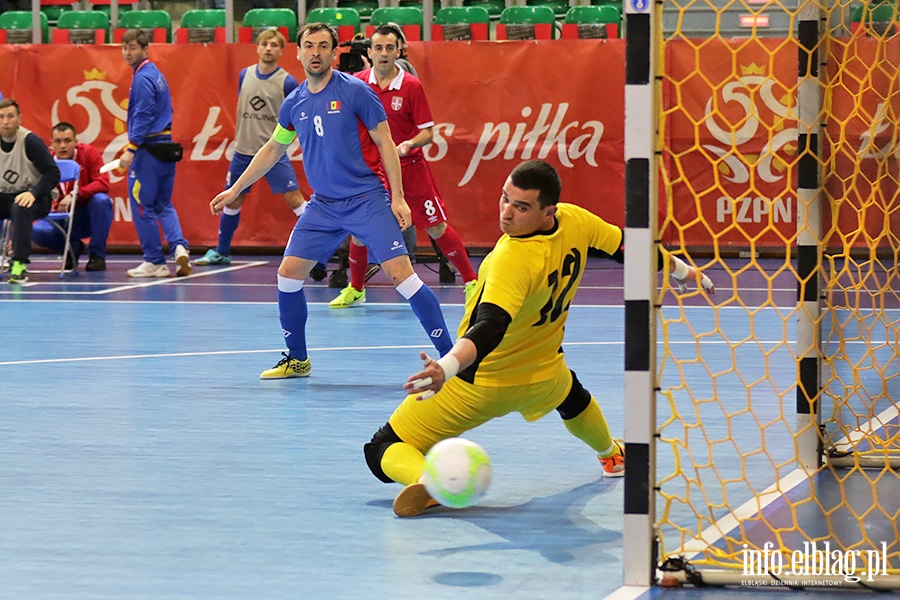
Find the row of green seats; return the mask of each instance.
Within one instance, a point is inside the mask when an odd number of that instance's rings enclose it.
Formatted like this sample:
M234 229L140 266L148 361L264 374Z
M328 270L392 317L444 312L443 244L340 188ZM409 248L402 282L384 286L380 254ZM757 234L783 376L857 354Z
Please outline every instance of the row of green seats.
M125 11L119 16L118 29L164 30L165 42L172 42L172 21L168 13L160 10ZM340 28L342 41L362 30L362 16L354 8L316 8L307 13L307 22L320 21ZM295 39L298 26L294 11L287 9L252 9L245 14L243 24L244 28L285 27L291 40ZM469 6L441 8L435 13L434 24L444 26L489 23L492 15L486 7L475 4ZM503 24L555 24L556 18L552 8L543 5L506 7L502 10L499 22ZM66 11L61 14L57 25L58 29L110 31L109 17L103 11ZM621 17L618 8L608 5L597 6L583 5L569 8L562 22L583 24L600 23L621 23ZM408 5L399 7L381 7L374 9L370 15L370 24L374 26L390 22L401 25L424 26L422 9ZM221 9L190 10L182 16L181 27L189 29L221 28L225 26L225 11ZM29 37L32 26L32 13L28 11L9 11L0 15L0 30L18 32ZM50 37L47 16L40 13L43 42L47 43ZM349 37L344 33L343 28L349 28Z
M105 41L109 43L110 20L106 13L101 11L65 11L60 14L56 25L56 29L73 30L101 30L106 32ZM149 10L145 11L130 11L122 13L119 17L118 27L123 29L136 28L150 30L158 28L163 29L167 32L166 41L171 42L172 21L168 13L160 10ZM8 42L21 41L15 34L10 36L10 32L23 32L32 30L32 11L8 11L0 14L0 30L6 30ZM47 15L41 12L40 17L43 43L49 43L50 39L49 22Z
M619 7L611 5L583 5L569 8L561 21L562 25L568 24L579 25L616 25L612 35L607 35L605 29L592 35L573 34L573 37L618 37L618 29L622 19ZM490 13L482 6L444 7L436 11L433 23L437 26L451 27L458 25L483 25L481 35L463 38L442 36L432 39L487 39L487 32L491 19ZM547 6L513 6L502 9L499 20L499 24L513 26L550 25L547 37L557 37L557 19L553 9ZM376 26L390 22L403 26L417 26L421 29L424 25L423 11L419 8L407 5L399 7L381 7L372 12L369 25ZM348 8L317 8L309 12L306 20L323 22L336 27L352 26L356 32L361 30L361 19L356 10Z
M391 22L401 25L424 25L423 11L419 8L407 5L396 7L381 7L372 12L371 24L376 25ZM434 24L465 23L473 23L482 22L485 14L490 18L491 12L474 2L472 5L459 7L445 7L435 11ZM317 8L310 11L306 17L309 22L323 22L333 26L346 25L360 25L362 16L353 8ZM598 16L605 18L614 13L621 18L621 12L618 6L610 5L582 5L568 8L563 13L572 15L576 22L584 22ZM519 20L523 19L527 22L546 22L542 20L533 20L547 18L547 8L554 10L546 5L504 7L501 13L505 11L508 19Z
M365 19L370 17L373 11L379 8L378 2L374 0L338 0L338 8L352 8L358 12L361 18ZM506 0L463 0L462 7L476 7L485 8L491 17L497 18L507 6ZM526 0L526 6L549 6L557 15L564 15L570 7L568 0ZM610 5L617 6L621 13L622 0L591 0L591 5ZM399 0L399 7L421 6L421 0ZM457 8L455 7L445 6L442 8Z

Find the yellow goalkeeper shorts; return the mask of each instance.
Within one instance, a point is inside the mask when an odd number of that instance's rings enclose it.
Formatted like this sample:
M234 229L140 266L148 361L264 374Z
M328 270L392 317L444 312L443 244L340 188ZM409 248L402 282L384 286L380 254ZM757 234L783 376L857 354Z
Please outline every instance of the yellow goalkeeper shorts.
M517 411L529 422L538 420L561 404L568 394L572 385L572 375L563 361L555 379L518 386L490 387L470 384L456 377L447 382L434 397L420 401L415 399L418 394L407 396L389 419L392 428L403 441L415 447L424 453L433 445L443 439L456 437L492 419Z

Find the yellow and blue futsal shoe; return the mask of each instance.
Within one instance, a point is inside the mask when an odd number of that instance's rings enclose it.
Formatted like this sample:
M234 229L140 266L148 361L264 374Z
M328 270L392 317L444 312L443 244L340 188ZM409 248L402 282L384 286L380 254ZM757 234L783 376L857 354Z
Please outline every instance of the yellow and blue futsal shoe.
M311 373L311 366L310 359L301 360L293 358L287 353L282 353L283 357L273 368L263 371L260 375L260 379L279 379L309 377Z

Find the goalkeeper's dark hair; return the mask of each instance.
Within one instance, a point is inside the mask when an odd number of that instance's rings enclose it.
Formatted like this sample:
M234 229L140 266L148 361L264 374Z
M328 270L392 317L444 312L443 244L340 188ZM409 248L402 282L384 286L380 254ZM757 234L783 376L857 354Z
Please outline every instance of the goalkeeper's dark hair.
M517 165L513 170L510 176L513 185L524 190L535 190L539 192L538 199L541 208L557 204L559 200L562 186L560 177L552 165L542 160L528 160Z

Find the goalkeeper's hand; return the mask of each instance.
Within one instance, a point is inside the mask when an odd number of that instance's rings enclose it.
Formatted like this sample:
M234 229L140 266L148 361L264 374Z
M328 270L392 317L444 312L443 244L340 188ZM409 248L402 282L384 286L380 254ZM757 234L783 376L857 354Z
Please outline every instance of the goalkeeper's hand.
M671 276L674 284L679 293L685 293L688 289L688 281L697 281L699 278L700 286L710 296L714 295L716 290L714 285L708 276L704 274L694 267L686 263L677 257L672 255L674 265L671 271Z
M460 366L459 362L452 354L448 354L438 360L431 359L425 352L421 352L420 357L424 362L423 370L409 377L404 387L408 394L422 393L415 399L424 400L435 395L441 388L445 382L453 377L458 373Z

